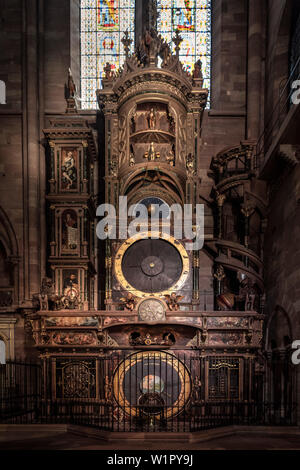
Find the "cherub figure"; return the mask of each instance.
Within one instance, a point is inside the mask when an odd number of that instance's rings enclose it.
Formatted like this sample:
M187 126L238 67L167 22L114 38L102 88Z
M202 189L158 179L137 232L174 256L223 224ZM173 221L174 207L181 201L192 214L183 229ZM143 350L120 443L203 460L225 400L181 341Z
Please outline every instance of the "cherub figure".
M131 311L133 311L135 307L136 302L135 301L133 294L130 292L128 292L127 297L123 297L120 299L124 304L125 309Z
M184 297L185 296L177 295L176 292L172 292L171 295L165 295L166 300L168 307L170 311L178 311L179 309L179 303Z

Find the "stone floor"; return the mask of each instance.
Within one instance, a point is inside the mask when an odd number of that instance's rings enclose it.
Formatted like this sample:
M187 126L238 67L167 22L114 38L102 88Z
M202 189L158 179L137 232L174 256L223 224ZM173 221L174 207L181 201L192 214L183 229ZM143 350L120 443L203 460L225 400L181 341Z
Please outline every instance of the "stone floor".
M36 429L32 426L0 426L0 450L130 450L246 450L300 450L300 428L252 428L234 429L226 428L219 430L206 431L189 437L176 435L165 435L158 438L143 434L132 436L108 436L109 441L103 439L104 436L99 433L98 438L92 435L86 435L85 431L77 428L69 429L65 426L45 427Z

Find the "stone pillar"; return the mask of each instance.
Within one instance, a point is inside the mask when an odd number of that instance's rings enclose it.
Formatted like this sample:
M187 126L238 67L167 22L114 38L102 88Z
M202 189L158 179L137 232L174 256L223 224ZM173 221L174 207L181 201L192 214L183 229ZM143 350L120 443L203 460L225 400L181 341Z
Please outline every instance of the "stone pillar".
M26 135L24 153L24 224L26 232L24 239L25 285L25 299L29 301L33 293L39 291L41 274L41 266L45 264L41 259L41 248L45 240L41 240L41 233L45 233L41 225L41 215L43 212L43 204L40 192L45 170L41 165L42 158L40 154L41 120L42 106L42 98L40 92L40 62L39 52L37 47L41 33L38 28L40 12L39 10L40 4L33 0L28 0L24 5L24 24L26 35L26 51L25 62L23 68L23 75L26 86L26 91L23 97L23 133ZM42 251L45 252L44 246Z
M260 0L248 0L248 53L247 76L247 110L246 133L246 139L257 139L260 134L261 99L262 69L262 18L263 2Z

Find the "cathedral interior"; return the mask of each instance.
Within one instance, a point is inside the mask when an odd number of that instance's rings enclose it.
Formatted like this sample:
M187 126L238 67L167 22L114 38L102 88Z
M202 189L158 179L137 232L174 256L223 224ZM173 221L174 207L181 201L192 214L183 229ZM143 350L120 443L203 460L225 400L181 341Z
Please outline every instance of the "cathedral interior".
M147 432L191 433L227 426L300 426L300 367L292 359L294 341L300 340L300 110L300 79L300 5L298 0L119 0L0 0L0 342L0 423L25 425L67 423L114 433ZM188 220L194 232L200 229L196 208L200 204L204 212L203 247L194 250L186 233L179 234L177 217L171 208L192 207ZM126 197L128 206L145 205L147 217L141 218L138 233L122 236L120 227L133 221L133 213L122 213L121 202ZM105 224L103 237L98 236L100 205L113 205L117 214L116 234ZM164 231L165 220L170 221L171 233Z

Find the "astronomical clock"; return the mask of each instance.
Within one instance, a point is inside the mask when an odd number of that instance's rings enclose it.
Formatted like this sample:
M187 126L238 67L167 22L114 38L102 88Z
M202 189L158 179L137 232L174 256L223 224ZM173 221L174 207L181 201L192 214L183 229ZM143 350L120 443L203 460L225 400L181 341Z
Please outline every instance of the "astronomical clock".
M49 371L51 399L88 398L101 404L104 419L103 403L107 404L120 431L137 422L167 428L176 420L186 421L200 403L223 401L250 402L262 394L261 377L264 371L258 355L262 345L263 312L263 289L261 251L263 203L253 193L253 142L245 141L212 157L210 171L203 175L201 129L209 91L203 87L203 79L199 62L192 75L184 69L179 59L181 39L179 33L174 36L175 52L153 31L148 36L148 46L141 40L134 54L129 55L129 38L125 35L123 41L126 58L123 68L116 75L107 63L101 89L97 93L99 116L98 142L89 123L76 115L76 107L70 96L66 114L50 123L45 131L48 174L47 208L51 230L47 260L48 278L44 279L41 290L35 297L36 313L28 318L35 343ZM193 231L197 230L196 205L204 202L204 247L191 251L190 237L178 230L179 219L171 207L183 208L187 203L193 208L188 219ZM103 193L102 203L114 205L117 217L116 237L107 236L104 241L96 240L96 196ZM140 204L146 209L139 216L139 229L120 237L120 227L131 227ZM203 178L212 191L203 199ZM121 204L125 197L132 210L124 213Z

